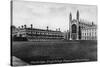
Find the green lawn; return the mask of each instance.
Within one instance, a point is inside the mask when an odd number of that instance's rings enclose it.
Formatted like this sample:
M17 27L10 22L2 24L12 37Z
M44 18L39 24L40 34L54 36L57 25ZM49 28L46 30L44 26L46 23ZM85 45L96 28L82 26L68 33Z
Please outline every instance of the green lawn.
M87 41L83 40L85 41L81 40L83 41L50 41L46 42L42 41L38 42L12 42L12 55L17 57L29 63L31 62L29 61L31 61L48 60L46 59L50 60L54 60L57 59L62 60L64 59L69 60L84 59L89 59L86 61L96 61L97 59L97 41L93 41L89 40Z

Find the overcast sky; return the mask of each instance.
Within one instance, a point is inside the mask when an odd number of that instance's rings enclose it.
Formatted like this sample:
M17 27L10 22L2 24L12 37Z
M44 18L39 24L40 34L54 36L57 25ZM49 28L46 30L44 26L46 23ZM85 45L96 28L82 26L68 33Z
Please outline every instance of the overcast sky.
M20 1L17 0L13 1L13 25L18 26L16 27L26 24L29 28L32 23L34 28L46 29L46 26L49 26L49 29L54 30L56 30L56 28L60 28L62 30L60 31L65 31L67 30L69 26L68 27L69 23L69 13L71 12L74 20L75 17L76 19L76 13L78 9L80 13L80 19L85 19L87 21L91 21L89 22L93 21L96 25L97 21L97 8L96 6L84 5L67 4L61 3L47 3L41 2L25 1Z

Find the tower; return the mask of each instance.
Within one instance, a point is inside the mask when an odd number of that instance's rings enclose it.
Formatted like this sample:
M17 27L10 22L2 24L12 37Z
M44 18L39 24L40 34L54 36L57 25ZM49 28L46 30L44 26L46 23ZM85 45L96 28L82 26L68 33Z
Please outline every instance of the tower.
M71 35L71 28L72 16L71 12L70 11L69 20L69 25L70 37L69 39L72 40Z
M49 29L48 25L47 27L47 31Z
M80 37L79 34L80 36L80 32L79 28L80 30L79 23L79 11L78 9L76 14L77 26L77 41Z
M33 26L31 23L31 28L32 30Z
M23 25L21 26L22 28L23 30Z
M79 10L77 10L76 18L79 22Z

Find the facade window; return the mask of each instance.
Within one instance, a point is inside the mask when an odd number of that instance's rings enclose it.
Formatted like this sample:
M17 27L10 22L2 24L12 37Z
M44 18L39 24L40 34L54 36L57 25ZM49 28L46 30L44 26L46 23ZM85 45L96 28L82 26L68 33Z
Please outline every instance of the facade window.
M91 37L91 32L90 35Z
M84 32L83 35L84 36L85 36Z
M85 35L86 37L86 32Z
M72 33L76 33L77 31L77 27L74 23L72 26Z
M88 32L87 35L88 37Z

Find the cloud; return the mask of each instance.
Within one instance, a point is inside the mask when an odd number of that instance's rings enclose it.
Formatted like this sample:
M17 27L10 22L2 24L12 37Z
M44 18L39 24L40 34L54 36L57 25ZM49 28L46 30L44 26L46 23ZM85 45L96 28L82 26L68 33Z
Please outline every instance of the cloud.
M79 10L80 14L80 18L85 19L89 21L94 21L96 24L97 20L96 18L97 18L96 8L95 6L83 5L66 4L48 3L37 2L25 1L14 1L13 6L13 24L17 26L25 24L29 26L31 24L33 24L34 27L39 28L45 29L47 25L48 27L49 25L50 29L52 29L61 28L62 31L66 31L68 29L69 21L69 13L72 12L73 19L74 18L76 18L76 11Z

